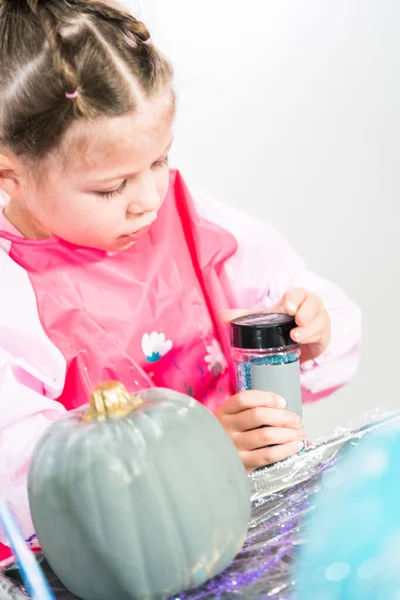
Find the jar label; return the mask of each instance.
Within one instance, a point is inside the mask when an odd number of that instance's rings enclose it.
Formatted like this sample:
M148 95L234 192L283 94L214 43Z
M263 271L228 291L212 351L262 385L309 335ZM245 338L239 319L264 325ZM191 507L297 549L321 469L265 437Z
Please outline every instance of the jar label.
M302 397L300 379L300 363L297 359L295 362L288 363L280 365L261 365L250 363L250 369L251 389L275 393L285 399L287 403L287 410L302 416Z

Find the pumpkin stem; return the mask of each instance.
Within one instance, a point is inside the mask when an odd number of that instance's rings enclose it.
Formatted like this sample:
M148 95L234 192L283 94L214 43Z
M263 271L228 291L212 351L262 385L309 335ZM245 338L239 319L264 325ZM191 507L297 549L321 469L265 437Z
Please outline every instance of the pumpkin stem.
M103 421L110 417L122 417L127 415L132 411L139 407L144 402L136 396L129 394L122 383L115 381L109 381L101 384L93 390L88 410L84 417L83 421Z

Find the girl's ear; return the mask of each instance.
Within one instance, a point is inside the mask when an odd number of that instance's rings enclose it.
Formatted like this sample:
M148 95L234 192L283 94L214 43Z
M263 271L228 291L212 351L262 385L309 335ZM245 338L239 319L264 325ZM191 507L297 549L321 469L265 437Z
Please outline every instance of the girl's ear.
M13 155L6 154L0 150L0 190L3 190L7 196L17 199L18 200L22 197L23 177L24 170L20 161Z

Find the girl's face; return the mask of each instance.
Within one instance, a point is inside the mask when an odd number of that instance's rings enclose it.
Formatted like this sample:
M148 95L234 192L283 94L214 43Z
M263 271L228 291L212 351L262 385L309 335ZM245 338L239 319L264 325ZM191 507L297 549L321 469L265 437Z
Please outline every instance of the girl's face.
M26 237L37 238L56 236L76 245L88 246L108 251L119 251L131 245L144 234L155 219L167 193L169 181L168 154L172 141L173 102L164 96L150 99L134 114L129 116L98 119L92 122L77 121L67 132L58 150L47 159L41 170L27 167L20 178L20 191L17 199L13 196L6 210L6 216Z

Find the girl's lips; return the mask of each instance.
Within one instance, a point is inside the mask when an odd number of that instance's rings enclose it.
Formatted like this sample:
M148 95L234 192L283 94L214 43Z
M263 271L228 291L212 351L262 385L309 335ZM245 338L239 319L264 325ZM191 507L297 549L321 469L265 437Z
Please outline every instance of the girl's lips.
M118 238L121 239L119 240L134 241L142 237L147 234L151 226L147 226L131 234L129 234L123 235Z

